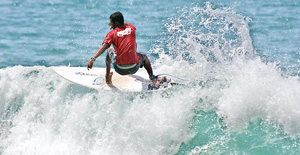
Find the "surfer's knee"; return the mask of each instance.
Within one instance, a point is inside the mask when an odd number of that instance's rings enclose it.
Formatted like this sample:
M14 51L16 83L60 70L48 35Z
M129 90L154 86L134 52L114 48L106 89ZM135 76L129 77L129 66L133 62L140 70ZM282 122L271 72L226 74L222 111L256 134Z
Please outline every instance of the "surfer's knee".
M145 56L145 65L147 66L151 66L150 60L149 60L147 56Z
M111 53L115 51L114 48L109 48L108 51L108 53Z
M106 57L106 63L110 64L110 63L114 62L115 56L116 58L116 53L114 49L112 48L108 49L108 51Z

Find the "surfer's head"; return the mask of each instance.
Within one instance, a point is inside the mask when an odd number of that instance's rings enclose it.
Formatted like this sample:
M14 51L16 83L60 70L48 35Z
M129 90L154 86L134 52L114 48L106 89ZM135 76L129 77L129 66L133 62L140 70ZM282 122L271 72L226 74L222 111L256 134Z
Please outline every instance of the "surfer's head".
M124 24L124 18L121 12L116 12L110 15L110 22L113 29L119 26L125 25Z

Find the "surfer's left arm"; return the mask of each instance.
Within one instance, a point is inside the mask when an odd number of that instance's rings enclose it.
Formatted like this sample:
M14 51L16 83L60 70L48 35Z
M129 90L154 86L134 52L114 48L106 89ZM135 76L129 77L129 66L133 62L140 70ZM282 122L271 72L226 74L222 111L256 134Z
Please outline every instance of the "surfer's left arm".
M92 68L93 64L97 57L99 57L103 52L104 54L104 52L109 46L109 44L107 43L103 43L102 46L101 45L95 54L90 60L88 63L87 70L88 68L88 70Z

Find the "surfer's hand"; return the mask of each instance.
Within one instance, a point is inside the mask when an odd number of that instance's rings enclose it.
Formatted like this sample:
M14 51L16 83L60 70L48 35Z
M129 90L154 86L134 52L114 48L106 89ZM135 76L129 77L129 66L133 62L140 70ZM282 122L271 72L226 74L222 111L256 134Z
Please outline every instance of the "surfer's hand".
M87 67L88 71L90 69L92 69L94 61L92 58L88 63Z

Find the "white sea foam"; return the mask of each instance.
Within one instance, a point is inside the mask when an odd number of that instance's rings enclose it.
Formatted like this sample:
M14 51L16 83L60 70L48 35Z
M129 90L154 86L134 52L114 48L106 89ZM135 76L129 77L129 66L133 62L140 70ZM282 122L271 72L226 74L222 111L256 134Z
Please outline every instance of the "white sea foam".
M169 154L176 153L182 141L186 141L189 137L189 121L193 118L192 108L195 102L192 100L188 100L189 96L181 96L182 90L180 90L171 96L166 92L163 94L158 93L144 94L120 93L107 91L95 91L72 84L58 76L56 73L49 68L41 67L27 67L17 66L2 70L1 75L1 81L0 86L3 89L1 95L6 99L1 101L1 106L6 109L15 104L19 109L11 109L12 111L5 111L9 116L3 120L9 123L6 125L2 124L5 135L1 134L1 146L3 154L115 154ZM16 103L15 99L23 99Z
M219 100L218 105L218 114L223 117L225 117L225 124L232 129L239 129L239 127L245 127L250 122L254 122L261 120L280 125L286 133L294 137L300 136L300 125L298 121L300 118L300 108L299 104L300 98L299 94L300 92L300 86L299 79L295 77L283 78L275 65L262 63L258 57L257 59L243 62L243 63L236 64L230 69L235 73L231 75L230 87L222 90L223 95Z
M167 26L166 36L170 37L166 40L166 46L155 47L152 52L157 53L167 53L167 55L160 54L160 58L155 65L160 66L164 64L169 65L160 68L168 68L169 73L179 75L194 82L196 86L190 89L190 93L195 89L198 93L194 97L203 99L205 104L201 103L201 108L207 110L215 109L220 118L224 119L225 125L232 131L238 131L246 127L249 122L255 122L259 120L273 124L279 128L283 128L284 132L292 137L299 137L300 133L300 125L299 121L300 113L299 103L300 99L299 95L300 87L299 78L283 76L279 68L273 63L269 63L263 62L253 49L248 24L251 20L244 17L227 8L223 9L213 9L209 2L204 7L184 8L181 13L182 16L171 19ZM168 57L172 54L172 58Z

